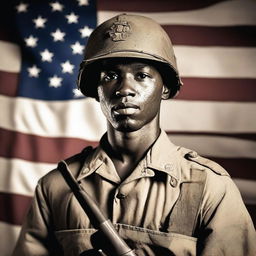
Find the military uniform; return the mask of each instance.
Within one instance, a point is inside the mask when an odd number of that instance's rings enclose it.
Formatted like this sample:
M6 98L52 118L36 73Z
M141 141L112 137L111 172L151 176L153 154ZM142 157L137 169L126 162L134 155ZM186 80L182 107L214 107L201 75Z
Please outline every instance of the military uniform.
M200 157L193 151L172 144L163 130L157 140L130 175L122 182L119 177L111 160L103 148L106 139L103 135L100 145L86 154L82 153L60 163L59 167L69 168L83 187L98 203L112 221L121 237L134 249L138 256L151 255L163 256L174 255L213 255L248 256L256 255L256 234L250 217L243 203L239 192L229 175L221 166L207 159ZM92 250L93 246L97 246L104 240L97 237L97 232L92 226L90 220L84 212L67 185L57 168L46 175L38 183L32 205L20 236L14 255L89 255L95 255Z

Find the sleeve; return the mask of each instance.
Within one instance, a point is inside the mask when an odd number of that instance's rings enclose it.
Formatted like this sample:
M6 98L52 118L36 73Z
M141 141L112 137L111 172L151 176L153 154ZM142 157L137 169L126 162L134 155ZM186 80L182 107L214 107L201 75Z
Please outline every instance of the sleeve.
M32 203L22 227L19 238L15 247L13 254L13 256L30 256L35 255L40 256L55 255L59 255L58 249L56 248L57 242L53 232L51 231L51 227L52 227L50 218L49 209L43 192L41 186L39 182L36 188Z
M204 256L213 255L252 256L256 256L256 233L250 216L242 200L240 193L231 178L227 176L222 176L214 175L217 177L212 180L208 180L207 183L204 194L202 216L202 231L200 234L198 241L198 246L197 250L198 254Z

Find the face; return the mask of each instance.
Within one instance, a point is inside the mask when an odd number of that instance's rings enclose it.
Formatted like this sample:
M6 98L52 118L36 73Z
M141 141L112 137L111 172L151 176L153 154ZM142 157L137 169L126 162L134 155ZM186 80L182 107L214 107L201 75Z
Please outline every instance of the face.
M100 71L100 77L98 85L98 95L101 108L110 125L118 131L129 132L138 130L147 124L153 121L153 120L159 124L159 115L161 99L168 89L163 84L162 78L157 69L145 62L137 61L133 61L117 62L112 60L105 62Z

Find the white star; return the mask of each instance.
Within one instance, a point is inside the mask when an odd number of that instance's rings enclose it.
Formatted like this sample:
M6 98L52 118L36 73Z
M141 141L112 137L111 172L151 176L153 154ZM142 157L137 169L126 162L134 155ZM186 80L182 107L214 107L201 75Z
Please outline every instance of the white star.
M83 54L84 47L77 41L76 43L71 45L71 47L73 52L71 53L76 54Z
M54 41L64 41L64 37L66 33L62 32L62 31L59 30L61 29L57 29L55 32L51 33L52 36Z
M84 28L79 29L80 34L81 32L81 37L83 38L87 37L92 33L93 29L92 29L87 26L82 27Z
M49 84L50 87L54 87L56 88L61 86L61 83L63 79L62 78L57 76L58 75L54 75L54 76L49 78L50 83Z
M85 6L89 5L89 0L76 0L78 1L78 5L81 6Z
M72 90L74 95L74 97L79 97L84 96L80 90L76 88L77 89L74 89Z
M78 20L79 16L74 14L72 11L70 14L65 16L67 19L69 24L74 23L78 23Z
M28 4L25 4L21 2L20 4L16 6L17 12L19 13L23 12L27 12Z
M34 37L31 35L29 37L24 39L26 44L26 46L31 47L32 47L32 48L37 46L37 44L38 38Z
M69 61L65 61L67 62L61 63L62 68L62 72L64 73L68 73L72 74L73 73L74 65L72 65Z
M42 56L42 61L52 62L52 59L54 54L48 51L48 49L46 49L42 52L40 52L41 58Z
M44 23L48 20L40 16L39 15L37 19L33 19L34 24L35 22L35 27L38 28L44 28L45 26L45 24Z
M34 64L33 66L27 69L29 73L29 76L32 77L38 77L41 70L42 69L37 68L36 64L35 66Z
M54 3L50 3L50 4L52 8L53 13L55 11L62 11L64 7L63 5L62 5L58 2L52 2Z

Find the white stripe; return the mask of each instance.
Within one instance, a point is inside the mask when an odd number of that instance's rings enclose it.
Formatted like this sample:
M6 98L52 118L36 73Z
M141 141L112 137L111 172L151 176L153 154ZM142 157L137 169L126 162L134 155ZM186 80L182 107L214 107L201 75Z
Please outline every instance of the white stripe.
M151 12L147 13L141 12L133 12L131 13L147 16L155 20L161 24L193 25L210 26L223 26L246 25L256 25L256 17L255 13L256 7L256 1L252 0L237 0L233 1L224 1L208 7L195 10L188 11L168 12ZM112 17L120 14L120 12L112 11L98 11L98 24L99 24Z
M178 68L181 75L185 77L198 77L221 78L256 78L256 71L255 67L256 59L256 48L232 47L208 47L174 46L175 54L177 58Z
M1 54L0 69L1 71L12 72L19 72L21 68L21 57L20 48L15 44L3 41L0 40L0 56Z
M256 205L256 181L240 179L233 179L236 184L238 187L240 191L242 196L245 203L246 204Z
M0 182L0 191L7 193L12 193L24 195L29 196L33 196L35 187L39 179L49 171L56 168L56 164L35 163L18 159L10 159L0 158L1 177ZM202 153L207 154L213 153L208 149L214 147L218 150L225 151L226 149L226 156L221 155L221 157L229 157L234 155L229 153L233 150L231 146L239 143L240 152L237 153L241 155L243 149L247 142L243 141L230 140L228 141L222 141L218 138L214 138L218 142L214 142L212 139L206 138L196 138L196 143L192 142L193 145L190 145L191 141L190 138L182 138L179 136L170 136L171 140L178 145L183 144L187 144L188 148L197 148L198 152L202 151ZM248 204L256 204L256 181L240 179L236 178L234 180L242 194L244 201ZM224 142L232 145L227 149ZM205 147L204 142L207 141L207 147ZM255 144L254 146L254 152L255 150Z
M0 222L0 238L1 236L0 243L0 248L1 256L9 256L11 255L18 237L21 228L20 226L12 225L8 224L4 222Z
M255 66L256 60L256 48L250 47L251 48L239 47L204 47L182 46L175 46L175 53L177 58L179 71L182 77L208 77L212 78L216 77L221 78L256 78ZM2 61L0 63L0 71L19 72L21 67L21 63L20 54L18 50L19 48L13 44L0 41L0 52L4 56Z
M35 100L24 98L15 98L4 96L0 96L0 109L4 109L5 113L0 116L0 127L15 131L37 135L52 137L76 137L94 141L98 141L105 130L105 119L102 114L99 104L97 104L95 100L89 98L85 99L69 101L47 101Z
M52 101L48 102L23 98L19 98L15 99L10 97L0 95L0 109L4 109L4 114L0 115L0 127L6 129L35 135L51 137L72 137L84 139L92 141L98 141L106 129L105 118L102 113L99 105L95 100L91 99L57 102ZM256 103L213 102L201 101L168 100L163 102L161 110L161 124L162 128L169 131L208 132L237 133L235 132L256 133L256 123L253 117L255 115Z
M229 137L218 136L196 135L193 136L189 135L185 135L169 134L169 138L174 144L197 151L199 154L209 156L215 157L230 158L256 158L256 142L254 141Z
M8 159L0 157L0 166L1 172L0 187L0 191L12 193L22 194L23 195L32 196L36 185L38 180L44 175L52 169L56 168L57 164L36 163L23 160L19 159Z
M0 167L2 171L0 183L0 191L7 193L11 193L20 194L28 196L33 196L34 190L37 182L39 178L44 175L50 170L56 167L56 165L45 164L41 163L34 163L27 161L16 159L9 160L9 159L0 158ZM244 199L245 203L250 204L256 204L256 191L255 189L256 185L256 181L236 178L237 179L233 179L237 185ZM211 142L213 141L207 139L207 143L210 143L209 147L211 147ZM201 141L200 137L198 141Z
M170 100L162 101L161 116L161 125L163 129L170 131L182 131L195 132L199 131L204 132L213 132L234 133L238 132L255 133L256 129L255 115L256 103L221 102L201 101Z

